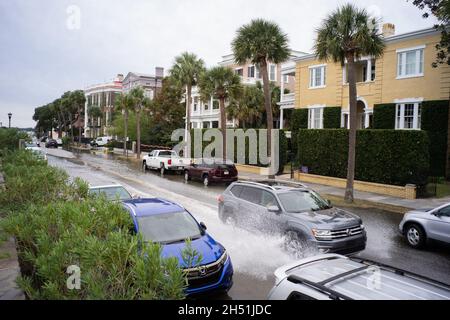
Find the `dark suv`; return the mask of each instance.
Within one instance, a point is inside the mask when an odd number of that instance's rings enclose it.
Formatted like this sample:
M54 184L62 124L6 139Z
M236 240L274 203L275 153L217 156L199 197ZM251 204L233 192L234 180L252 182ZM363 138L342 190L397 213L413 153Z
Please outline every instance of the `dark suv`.
M264 232L285 235L288 248L298 251L306 243L325 253L330 252L348 254L364 250L366 245L366 233L360 217L341 209L332 207L329 201L325 200L312 190L302 185L285 184L281 183L273 184L254 182L237 182L232 184L218 197L219 207L219 217L223 222Z
M214 160L215 159L209 160L205 159L197 163L193 163L185 168L184 173L184 177L186 181L193 179L193 180L201 180L206 187L211 183L221 182L224 183L229 183L237 181L238 177L238 172L234 164L226 162Z

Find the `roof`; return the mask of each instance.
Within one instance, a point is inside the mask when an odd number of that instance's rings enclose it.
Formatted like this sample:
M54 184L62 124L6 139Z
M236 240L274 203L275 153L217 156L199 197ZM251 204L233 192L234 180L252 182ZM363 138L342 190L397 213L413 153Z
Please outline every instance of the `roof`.
M159 198L143 198L141 199L134 199L123 201L123 203L125 206L134 216L139 217L171 213L183 211L185 210L182 206L167 200Z
M330 293L335 296L360 300L450 300L450 288L444 284L404 271L379 264L359 259L348 258L343 256L333 255L328 256L322 255L316 260L312 259L302 263L298 266L286 271L288 281L304 285L325 293Z
M222 56L222 61L219 62L219 65L225 65L234 63L234 55L235 54L232 53ZM297 58L308 54L308 53L296 50L290 50L290 55L289 60Z
M388 44L402 41L407 40L415 39L440 33L441 32L433 27L432 27L430 28L429 28L413 31L395 35L390 36L385 38L385 42ZM316 59L316 55L313 53L309 54L293 58L293 61L297 61L312 60Z

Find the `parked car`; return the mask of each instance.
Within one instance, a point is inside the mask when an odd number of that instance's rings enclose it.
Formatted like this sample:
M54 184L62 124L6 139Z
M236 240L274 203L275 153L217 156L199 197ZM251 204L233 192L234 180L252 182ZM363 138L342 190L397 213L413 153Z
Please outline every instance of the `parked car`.
M146 241L150 241L161 244L163 257L177 257L180 266L187 274L188 286L186 294L194 294L215 291L228 291L232 286L233 268L231 260L224 247L213 239L206 231L205 223L198 223L192 215L180 205L167 200L156 198L140 199L127 200L123 202L124 206L129 212L134 222L136 233L140 233ZM201 254L202 260L198 266L187 265L182 256L182 252L186 248L185 239L192 239L192 247Z
M302 247L306 244L310 247L315 247L324 253L335 252L346 254L354 253L365 249L367 237L361 218L347 211L333 207L329 201L323 199L316 192L301 185L296 186L292 184L284 185L272 185L264 183L239 181L231 184L218 198L219 206L219 217L223 222L271 233L280 233L285 235L288 247L295 250Z
M303 259L280 268L275 271L275 285L267 297L271 300L450 300L450 287L446 285L418 275L367 260L334 254L325 254Z
M56 140L54 139L48 139L46 143L45 142L45 147L48 148L58 148L58 144Z
M167 170L180 172L184 172L183 171L186 165L182 158L180 158L176 152L172 150L152 150L149 154L144 156L142 164L144 170L149 169L159 169L162 174Z
M211 183L218 183L216 182L229 183L234 182L238 180L238 172L235 166L232 162L224 162L220 160L210 159L202 159L199 161L193 163L185 167L184 173L184 177L186 181L193 180L201 180L206 187Z
M448 203L433 209L420 209L407 212L403 218L399 225L399 229L402 235L404 235L409 245L415 248L421 248L425 246L428 241L433 240L450 244L450 203Z
M106 145L111 139L112 141L112 137L102 136L103 137L98 137L94 140L91 143L92 146L102 147Z
M36 142L33 142L29 143L25 143L25 149L30 151L37 157L42 160L47 161L47 154L38 146Z
M132 196L123 186L119 185L105 185L103 186L98 186L90 187L89 189L89 193L94 194L100 195L101 194L105 195L108 200L118 200L120 201L129 200L133 198Z
M62 146L63 144L62 139L58 138L56 139L55 139L57 143L58 146Z

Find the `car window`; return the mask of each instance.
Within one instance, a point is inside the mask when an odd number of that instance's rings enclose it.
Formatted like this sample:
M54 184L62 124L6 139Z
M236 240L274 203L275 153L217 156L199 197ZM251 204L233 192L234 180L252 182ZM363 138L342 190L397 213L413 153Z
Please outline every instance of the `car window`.
M267 208L271 206L278 206L278 203L274 195L267 191L262 191L262 195L260 204L265 207Z
M233 186L230 191L234 196L239 197L240 197L240 195L242 191L243 187L241 186Z
M153 157L155 155L155 151L151 151L149 154L150 157Z
M448 207L445 207L439 210L439 213L444 216L450 217L450 206L446 206Z
M168 158L172 156L172 152L170 151L160 151L159 153L159 157L166 157Z
M259 205L261 201L262 191L262 190L256 188L250 187L244 187L241 193L240 199L241 198L245 200Z

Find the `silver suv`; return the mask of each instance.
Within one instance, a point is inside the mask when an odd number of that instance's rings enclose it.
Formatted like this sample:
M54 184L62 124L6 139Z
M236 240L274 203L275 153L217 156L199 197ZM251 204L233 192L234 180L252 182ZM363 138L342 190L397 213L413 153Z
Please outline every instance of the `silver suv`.
M361 218L349 212L331 206L330 202L322 198L314 191L300 184L273 182L257 182L239 181L230 185L218 199L219 205L219 217L223 222L268 233L278 233L286 236L287 242L291 248L303 248L305 243L310 247L316 248L323 252L338 252L344 254L354 253L365 249L367 237Z
M399 230L406 238L409 245L415 248L420 248L424 246L428 240L434 240L450 244L450 203L446 204L433 209L420 209L408 212L404 216L399 226Z
M268 299L273 300L450 300L450 289L447 285L401 270L369 261L356 258L350 258L335 254L325 254L304 259L282 267L275 271L275 285L268 295Z

